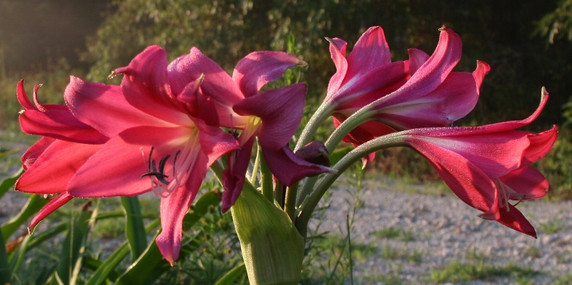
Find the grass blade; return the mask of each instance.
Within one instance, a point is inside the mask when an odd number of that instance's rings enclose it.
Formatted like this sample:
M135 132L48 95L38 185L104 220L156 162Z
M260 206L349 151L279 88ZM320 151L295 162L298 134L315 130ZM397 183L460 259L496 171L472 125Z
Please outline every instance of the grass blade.
M126 238L129 244L131 251L132 261L134 261L146 250L147 244L145 229L142 216L140 204L137 196L133 197L121 197L121 202L125 213L126 221Z
M146 250L132 266L117 280L116 284L147 284L151 283L165 272L169 265L163 258L157 247L156 243L152 242ZM212 206L216 206L220 201L220 197L214 192L207 192L200 197L186 216L183 223L183 230L186 231L207 213L208 209ZM183 249L181 251L181 257L185 254Z

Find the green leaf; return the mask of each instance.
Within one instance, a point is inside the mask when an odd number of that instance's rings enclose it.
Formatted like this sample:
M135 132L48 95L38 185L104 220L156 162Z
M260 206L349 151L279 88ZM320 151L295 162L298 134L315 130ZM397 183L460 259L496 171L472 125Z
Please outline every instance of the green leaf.
M0 198L9 190L13 187L18 178L23 174L23 169L20 169L18 172L11 177L9 177L3 180L0 184Z
M216 285L229 285L236 284L236 279L242 276L246 270L245 264L241 263L234 268L232 269L219 279L215 284Z
M11 278L11 272L10 267L8 263L8 253L7 255L4 239L1 234L0 237L0 284L10 284Z
M31 195L27 203L17 215L8 222L1 227L2 234L4 239L7 240L13 233L17 231L20 226L24 223L32 216L36 214L49 200L45 199L38 195Z
M66 284L74 284L82 261L81 258L85 246L85 242L89 229L89 221L92 214L91 206L91 202L87 202L83 206L79 214L71 219L70 226L62 246L62 254L56 272L56 276L61 283Z
M130 247L132 257L132 261L134 261L143 253L147 246L147 243L145 229L139 201L137 196L133 197L121 197L121 202L125 213L126 221L126 237Z
M112 281L116 279L115 275L119 275L113 270L116 269L118 264L121 262L130 251L129 245L125 242L118 247L101 265L100 264L86 284L89 285L101 284L105 282L106 279L112 279ZM149 232L156 228L159 224L159 219L157 219L147 226L146 232Z
M169 268L169 264L163 258L155 242L152 242L146 250L116 282L116 284L150 284L164 273ZM211 191L204 194L198 199L187 215L185 217L183 224L183 230L186 231L198 221L202 217L207 213L209 207L214 206L220 203L220 198L215 192ZM180 259L185 255L185 251L181 250Z

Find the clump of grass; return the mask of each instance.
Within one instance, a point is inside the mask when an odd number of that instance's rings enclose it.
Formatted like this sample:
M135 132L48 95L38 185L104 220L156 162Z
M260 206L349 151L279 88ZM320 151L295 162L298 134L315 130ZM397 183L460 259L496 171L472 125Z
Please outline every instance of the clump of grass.
M418 251L412 251L400 249L396 249L389 246L385 246L379 254L380 258L391 260L404 260L412 263L419 264L422 262L422 253Z
M462 263L457 261L453 261L440 269L432 270L428 276L424 278L424 281L436 283L465 282L479 280L490 281L500 277L509 277L512 279L521 279L519 278L529 279L540 275L541 273L530 268L526 267L522 267L514 264L498 265L487 264L483 261L472 263Z
M389 239L402 241L407 242L414 241L415 239L415 235L413 232L405 230L400 228L389 227L383 229L372 232L372 236L373 235L378 238L385 239Z
M547 221L549 222L541 223L539 226L540 230L548 234L553 234L558 232L562 230L564 226L563 222L560 218L556 218L554 219Z

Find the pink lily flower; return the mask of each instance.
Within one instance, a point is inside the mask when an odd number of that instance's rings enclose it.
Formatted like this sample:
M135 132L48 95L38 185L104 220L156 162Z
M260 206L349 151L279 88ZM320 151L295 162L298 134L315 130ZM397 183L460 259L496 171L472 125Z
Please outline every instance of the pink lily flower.
M422 51L415 49L409 49L409 60L391 62L390 51L381 27L376 26L370 28L359 38L350 54L346 57L346 42L338 38L330 39L330 53L337 70L330 80L326 99L336 106L334 113L334 123L338 125L362 107L369 105L374 121L367 122L352 131L344 140L358 145L371 139L388 133L412 128L446 126L468 114L475 106L479 96L479 90L484 77L491 68L485 62L477 61L477 66L474 72L451 72L461 58L462 43L459 35L442 26L438 45L430 57Z
M215 121L213 117L197 111L197 91L202 79L190 80L176 70L176 62L168 65L166 52L158 46L151 46L136 56L128 66L116 69L113 74L124 74L121 86L85 82L73 76L65 92L65 102L76 119L109 138L75 170L65 185L65 192L75 197L135 196L152 190L161 198L161 221L162 231L155 240L164 258L173 265L179 254L182 236L182 221L197 193L209 167L221 156L239 147L237 141L219 128L205 123Z
M482 211L481 217L496 221L506 226L529 235L536 237L534 228L519 210L508 201L513 200L518 201L543 197L548 189L548 183L544 176L530 165L548 153L557 138L557 127L538 133L515 130L529 124L537 118L545 105L549 95L545 93L536 112L524 120L503 122L476 127L449 127L412 129L404 131L405 143L423 155L433 166L441 177L459 198L472 207Z
M177 70L189 78L197 78L204 74L204 79L199 88L202 100L211 106L206 110L214 110L218 115L218 123L222 126L241 131L237 138L241 147L230 155L228 167L224 172L223 183L225 191L222 198L222 210L226 211L233 205L241 192L250 158L254 141L257 136L267 164L277 180L286 185L291 185L304 177L328 171L327 167L310 163L296 156L287 145L296 131L302 118L305 100L306 86L300 83L276 89L260 91L266 84L280 78L287 69L304 63L294 56L285 52L261 51L250 53L238 62L231 77L217 64L196 48L192 48L190 55L177 59Z

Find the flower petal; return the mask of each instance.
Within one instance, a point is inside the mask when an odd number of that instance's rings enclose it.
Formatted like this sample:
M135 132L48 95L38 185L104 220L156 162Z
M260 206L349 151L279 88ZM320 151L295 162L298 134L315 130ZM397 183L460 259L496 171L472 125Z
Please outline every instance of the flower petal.
M346 77L348 68L348 62L346 58L346 51L347 43L341 39L337 38L326 38L330 43L329 48L330 54L336 68L336 72L330 79L327 90L327 95L325 101L330 100L334 95L340 88Z
M28 168L16 183L16 190L32 193L41 194L53 194L63 192L67 190L68 181L76 172L89 158L101 148L101 145L82 144L60 140L55 140L48 145Z
M244 185L245 177L251 158L252 148L254 141L254 135L242 145L241 149L237 150L229 155L228 160L228 166L223 173L223 182L224 191L222 197L222 213L226 212L236 201L242 191Z
M120 86L86 82L76 77L70 76L70 82L64 91L64 98L71 111L76 118L98 130L108 137L112 137L124 130L137 125L152 125L159 126L166 123L158 119L133 107L124 97Z
M41 221L46 217L74 198L73 196L66 192L63 192L56 197L49 201L33 218L28 227L29 232Z
M499 218L497 221L506 226L520 232L524 233L533 237L537 238L536 232L534 228L530 223L524 216L515 206L509 205L509 209L501 209Z
M451 73L447 78L438 88L431 92L409 101L406 101L380 108L376 112L376 117L383 122L397 129L405 129L425 127L443 126L447 126L468 114L474 107L478 100L480 86L483 78L490 68L485 62L479 62L474 73L456 72Z
M144 193L151 190L151 184L149 180L140 178L144 173L149 172L148 167L149 163L146 156L144 147L151 148L151 145L136 145L127 143L120 137L114 137L104 144L101 149L91 156L69 181L68 190L73 196L80 197L99 197L122 196L132 196ZM136 128L125 130L122 134L139 131L142 129Z
M329 168L316 164L309 163L298 157L286 146L278 150L268 149L262 148L263 155L268 166L276 178L282 183L287 186L290 186L305 177L311 176L322 173L329 172Z
M121 86L126 100L132 105L143 112L166 122L177 124L186 116L184 112L183 104L179 104L171 90L168 80L167 67L167 56L165 50L157 46L150 46L140 53L130 62L128 66L114 70L112 74L124 74ZM180 112L173 111L180 110Z
M375 69L379 66L389 64L391 61L391 56L388 43L387 43L383 29L379 26L374 26L369 28L363 33L355 44L348 58L349 65L347 73L351 76L359 76L359 74L363 74Z
M278 89L274 89L263 92L247 98L236 104L233 108L238 114L256 116L262 120L262 126L259 135L260 143L263 148L271 148L276 150L281 148L288 143L297 130L303 115L306 87L304 83L299 83Z
M510 188L514 193L510 193L509 198L513 200L521 200L536 199L545 196L549 186L547 179L537 170L529 166L526 166L519 168L500 178L503 184Z
M233 72L232 78L238 85L243 94L248 97L259 92L262 87L268 83L280 78L287 69L303 63L302 61L293 55L285 52L275 51L256 51L247 55L238 62Z
M431 144L424 144L417 140L408 142L412 147L426 158L437 171L441 177L456 195L467 204L486 213L496 213L498 209L496 195L496 185L489 177L469 160L455 152L446 150Z
M440 34L439 42L434 52L427 60L412 76L403 86L394 92L380 99L376 104L377 108L380 108L402 102L410 101L414 99L429 93L436 89L439 85L443 83L460 59L462 46L461 40L459 36L451 30L443 27Z
M24 108L20 113L19 118L20 126L23 132L29 134L54 137L60 139L83 143L103 143L108 139L96 130L76 119L65 105L40 105L37 101L37 93L39 86L37 84L34 90L34 95L37 105L35 106L30 102L24 89L23 81L19 81L17 89L17 94L18 100Z
M244 98L244 96L230 76L214 61L205 55L197 48L192 47L190 54L178 58L171 62L168 67L169 73L169 81L175 94L178 94L182 92L190 80L195 80L203 76L205 76L199 87L199 93L210 100L209 104L213 104L218 116L218 121L221 126L228 127L233 127L237 124L241 124L240 116L236 115L232 109L232 105ZM199 102L201 109L206 100Z
M207 164L208 159L203 155L199 155L196 160L193 167L189 172L192 173L186 183L165 197L161 198L160 212L162 232L156 237L156 243L161 253L168 262L173 266L179 255L181 246L183 220L190 207L192 202L197 194L208 169Z

